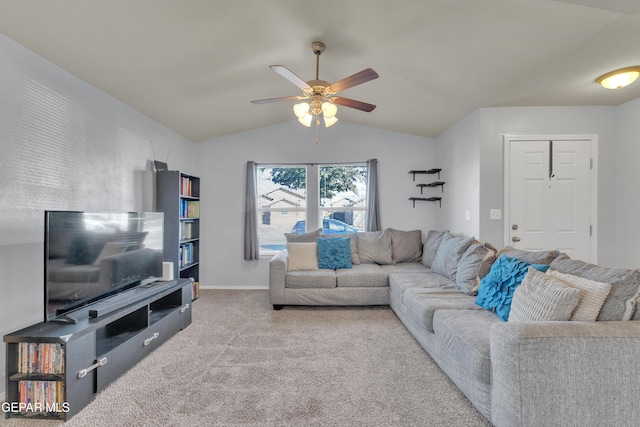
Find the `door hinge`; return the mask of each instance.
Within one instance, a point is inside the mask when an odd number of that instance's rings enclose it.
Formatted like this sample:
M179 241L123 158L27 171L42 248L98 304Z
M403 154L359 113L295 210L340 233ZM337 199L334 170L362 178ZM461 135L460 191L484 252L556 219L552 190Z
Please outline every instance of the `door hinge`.
M593 169L593 158L590 158L590 169Z
M589 231L591 237L593 234L593 226L591 225L589 227Z

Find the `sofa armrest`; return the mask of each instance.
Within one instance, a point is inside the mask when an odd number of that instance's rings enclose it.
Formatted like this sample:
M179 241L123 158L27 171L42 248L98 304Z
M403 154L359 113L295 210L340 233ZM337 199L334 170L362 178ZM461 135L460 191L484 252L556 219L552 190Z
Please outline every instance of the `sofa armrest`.
M640 321L572 322L498 323L491 326L491 360L492 368L491 421L496 426L544 426L548 425L579 426L613 425L620 426L635 425L640 417L640 382L637 377L640 370Z
M270 301L272 305L281 305L285 304L285 284L286 274L288 267L288 252L284 250L275 254L269 262L269 289Z

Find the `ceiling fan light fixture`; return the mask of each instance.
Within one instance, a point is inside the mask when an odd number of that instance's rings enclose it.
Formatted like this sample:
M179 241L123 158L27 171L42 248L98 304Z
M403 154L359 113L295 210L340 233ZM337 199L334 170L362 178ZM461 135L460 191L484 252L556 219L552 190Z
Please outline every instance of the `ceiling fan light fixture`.
M607 73L597 78L596 82L607 89L618 89L626 86L634 82L640 75L640 66L633 66L620 69Z
M337 106L334 104L330 102L323 102L322 105L322 111L325 118L325 119L329 118L329 119L334 117L337 113Z
M294 113L298 118L300 120L304 119L308 115L309 109L310 107L308 103L304 102L303 103L299 103L294 105L293 108Z
M338 120L338 118L334 116L332 117L327 117L325 114L324 119L325 127L327 128L331 126L337 122Z
M306 115L298 119L298 121L302 124L307 127L310 127L312 122L313 117L311 114L307 113Z

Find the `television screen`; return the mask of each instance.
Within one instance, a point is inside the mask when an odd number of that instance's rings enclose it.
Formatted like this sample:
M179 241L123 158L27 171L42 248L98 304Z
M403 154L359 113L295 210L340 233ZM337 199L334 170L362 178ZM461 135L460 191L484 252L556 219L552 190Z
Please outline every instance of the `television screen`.
M45 211L45 252L44 256L45 268L45 322L97 300L137 285L154 281L162 277L163 229L163 212L100 213L64 211Z

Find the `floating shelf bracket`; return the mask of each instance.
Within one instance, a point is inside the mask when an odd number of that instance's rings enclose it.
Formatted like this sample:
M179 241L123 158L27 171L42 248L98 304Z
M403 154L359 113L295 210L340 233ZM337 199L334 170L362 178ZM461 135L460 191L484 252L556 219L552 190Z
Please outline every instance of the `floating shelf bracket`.
M440 179L440 171L443 169L431 169L427 170L412 170L408 173L413 175L413 181L415 181L415 178L416 174L438 174L438 179Z
M442 194L444 191L444 186L445 182L439 181L435 181L437 182L434 182L426 184L416 184L416 186L420 188L421 194L423 194L423 191L424 187L436 187L440 186L442 189Z
M439 207L441 207L441 198L439 197L431 197L427 198L415 197L410 197L409 200L411 200L413 203L413 208L415 208L415 202L418 201L438 201L439 203Z

